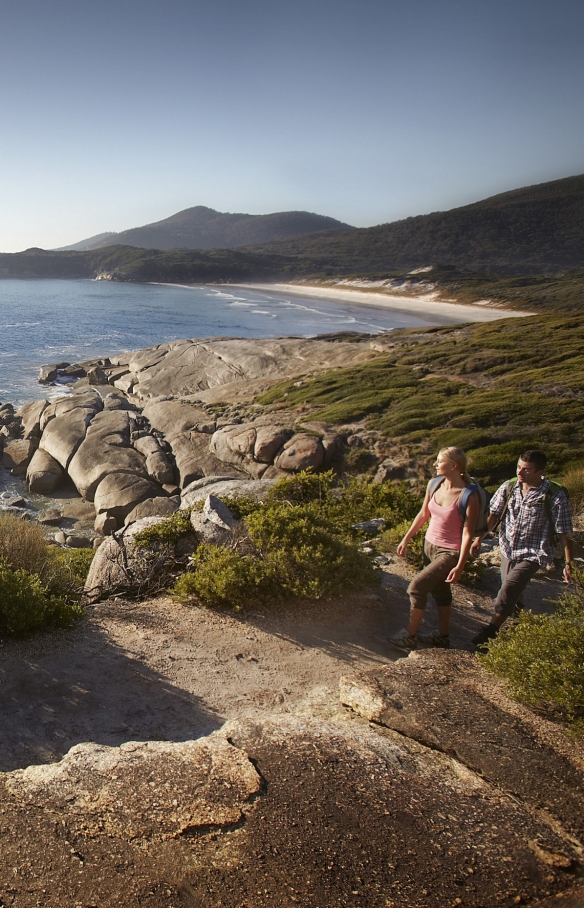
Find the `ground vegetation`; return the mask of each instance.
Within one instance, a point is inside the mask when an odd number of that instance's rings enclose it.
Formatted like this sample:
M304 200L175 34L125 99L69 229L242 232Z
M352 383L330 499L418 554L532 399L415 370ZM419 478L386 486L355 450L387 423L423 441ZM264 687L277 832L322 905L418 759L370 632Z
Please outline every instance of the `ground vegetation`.
M505 680L508 693L522 702L559 716L568 722L575 732L583 734L584 727L584 574L576 573L574 586L558 600L554 614L534 614L528 610L522 612L517 620L504 627L498 636L488 644L488 651L481 659L487 669Z
M80 603L83 587L94 552L88 549L73 549L63 550L48 544L43 530L39 525L11 515L0 516L0 635L22 635L47 626L70 627L83 613Z
M263 603L272 604L287 599L318 599L342 594L378 584L380 579L369 556L359 548L364 539L363 532L354 528L355 524L373 517L383 518L389 526L413 517L419 506L416 496L405 484L379 485L365 479L351 478L342 483L330 472L319 474L304 472L288 479L280 479L261 503L247 499L228 499L227 504L242 520L242 526L230 544L221 546L206 544L200 546L191 559L190 569L179 577L172 591L176 598L185 603L194 598L206 605L230 606L238 609Z
M469 452L473 473L491 489L514 472L518 452L529 447L543 447L549 453L549 472L559 474L568 471L572 485L580 487L584 453L584 316L548 314L529 318L404 333L393 340L387 353L368 364L326 372L307 379L302 385L292 382L282 383L259 398L260 403L302 408L302 418L346 425L358 421L392 439L429 464L439 448L455 444Z

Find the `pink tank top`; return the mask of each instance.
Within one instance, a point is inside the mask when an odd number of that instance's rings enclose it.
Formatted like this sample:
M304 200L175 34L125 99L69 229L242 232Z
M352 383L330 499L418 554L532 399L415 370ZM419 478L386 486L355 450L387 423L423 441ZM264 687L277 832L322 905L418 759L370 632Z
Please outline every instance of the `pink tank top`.
M458 497L450 507L444 507L438 504L432 496L428 506L431 516L426 538L429 542L439 547L458 551L461 547L462 539L463 523L458 508Z

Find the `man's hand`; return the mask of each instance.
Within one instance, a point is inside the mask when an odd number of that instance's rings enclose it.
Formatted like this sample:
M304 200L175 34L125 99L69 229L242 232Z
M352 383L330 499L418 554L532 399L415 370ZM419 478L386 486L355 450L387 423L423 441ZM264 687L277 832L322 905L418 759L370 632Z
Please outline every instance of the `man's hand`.
M478 537L473 540L470 550L469 554L474 557L480 553L482 542L482 537Z

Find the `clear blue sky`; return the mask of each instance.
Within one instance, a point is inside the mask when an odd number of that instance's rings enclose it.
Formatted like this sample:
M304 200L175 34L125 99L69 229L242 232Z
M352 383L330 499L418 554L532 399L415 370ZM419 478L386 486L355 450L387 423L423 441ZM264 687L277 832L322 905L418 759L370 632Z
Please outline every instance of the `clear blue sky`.
M0 251L64 245L106 230L119 231L163 218L198 203L221 210L258 213L306 208L362 227L463 204L509 189L584 172L584 2L572 0L223 0L0 0Z

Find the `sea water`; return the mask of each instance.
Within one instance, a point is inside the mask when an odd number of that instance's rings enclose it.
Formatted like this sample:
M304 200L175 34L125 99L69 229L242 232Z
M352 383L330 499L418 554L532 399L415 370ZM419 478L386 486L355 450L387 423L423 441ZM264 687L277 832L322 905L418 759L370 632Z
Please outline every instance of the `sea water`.
M423 326L435 323L421 316L380 307L272 292L206 285L190 286L63 280L16 280L0 279L0 402L11 402L16 406L43 397L53 397L67 392L63 386L40 386L37 382L39 368L47 363L74 362L117 354L177 339L203 337L245 337L310 336L341 331L355 331L374 334L402 327Z

